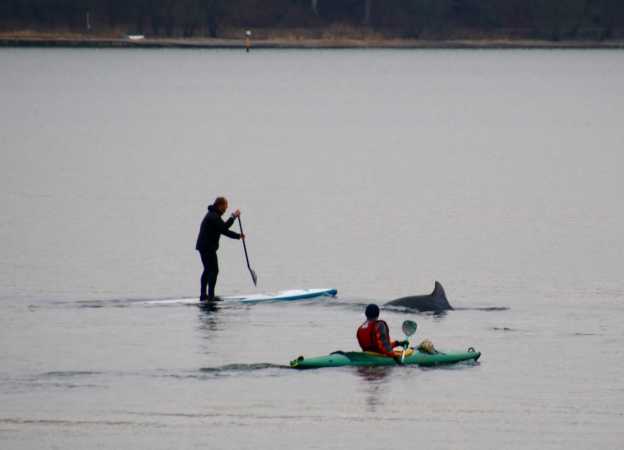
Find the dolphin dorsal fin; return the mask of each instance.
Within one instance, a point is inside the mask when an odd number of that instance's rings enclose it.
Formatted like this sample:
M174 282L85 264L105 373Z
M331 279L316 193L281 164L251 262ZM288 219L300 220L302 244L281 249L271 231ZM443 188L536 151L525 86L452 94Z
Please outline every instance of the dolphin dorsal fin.
M433 296L437 296L441 295L442 297L446 298L446 295L443 286L436 280L435 282L434 289L432 293Z

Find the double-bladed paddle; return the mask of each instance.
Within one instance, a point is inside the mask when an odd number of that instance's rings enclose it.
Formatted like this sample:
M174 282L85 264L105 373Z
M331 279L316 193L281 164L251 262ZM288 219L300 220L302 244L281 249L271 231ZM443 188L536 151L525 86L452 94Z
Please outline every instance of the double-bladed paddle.
M409 337L410 337L415 333L417 329L417 325L415 321L407 320L403 322L402 326L402 330L405 335L408 342L408 348L409 346ZM401 359L401 363L403 363L405 356L407 348L404 348L402 354Z
M254 270L251 268L248 256L245 239L242 239L243 249L244 247L244 252L248 269L251 275L254 286L257 286L257 276ZM244 235L241 219L239 214L238 219L240 230L241 235Z

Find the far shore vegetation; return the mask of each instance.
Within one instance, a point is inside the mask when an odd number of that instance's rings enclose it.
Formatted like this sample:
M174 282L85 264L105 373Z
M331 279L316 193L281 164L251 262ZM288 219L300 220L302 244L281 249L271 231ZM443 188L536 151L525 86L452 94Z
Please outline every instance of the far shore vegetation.
M181 39L202 41L243 39L244 30L252 30L253 41L298 42L369 42L374 43L410 41L476 41L563 42L577 41L592 42L624 41L624 0L2 0L0 4L0 38L17 40L118 39L129 36L143 36L148 39Z

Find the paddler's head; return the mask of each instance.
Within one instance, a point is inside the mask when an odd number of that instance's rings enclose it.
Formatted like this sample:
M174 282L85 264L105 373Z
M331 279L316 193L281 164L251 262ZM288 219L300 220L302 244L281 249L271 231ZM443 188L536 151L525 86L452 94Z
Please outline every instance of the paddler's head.
M366 318L369 320L374 320L378 318L380 312L379 307L375 304L370 304L366 307L365 312Z
M224 197L217 197L214 202L213 205L214 209L219 215L223 215L226 211L228 207L228 202L226 198Z

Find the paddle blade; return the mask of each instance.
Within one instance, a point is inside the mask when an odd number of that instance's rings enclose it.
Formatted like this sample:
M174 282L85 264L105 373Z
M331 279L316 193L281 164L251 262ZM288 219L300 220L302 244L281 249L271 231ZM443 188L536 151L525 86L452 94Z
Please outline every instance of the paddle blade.
M257 286L257 279L258 281L257 275L254 270L250 269L250 272L254 286Z
M417 326L416 322L409 320L407 320L403 322L402 326L402 330L406 337L408 338L413 335L416 331L417 330ZM401 357L401 362L403 362L405 357L406 352L407 348L404 348Z
M409 320L407 320L403 322L402 326L402 330L404 334L408 337L413 335L416 331L417 330L417 326L416 322Z

